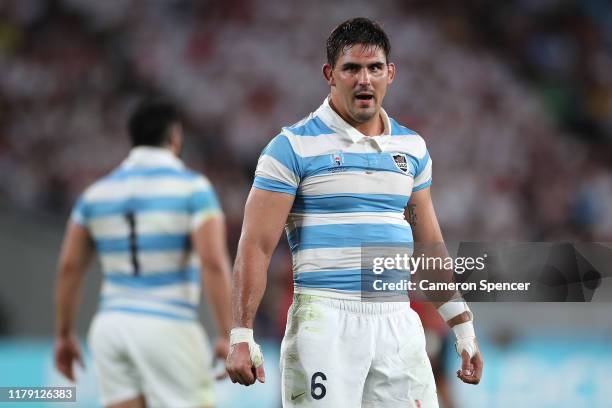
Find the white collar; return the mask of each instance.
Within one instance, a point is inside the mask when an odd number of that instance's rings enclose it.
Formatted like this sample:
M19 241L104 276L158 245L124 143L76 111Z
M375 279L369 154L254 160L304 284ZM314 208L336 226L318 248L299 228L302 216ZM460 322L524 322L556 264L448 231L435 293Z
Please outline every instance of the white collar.
M347 135L353 143L359 143L363 140L373 140L378 146L381 151L385 149L384 148L388 143L391 137L391 127L390 120L385 110L381 107L380 113L383 120L384 128L382 135L374 136L369 136L365 135L349 124L331 107L329 101L331 96L327 96L320 107L316 110L315 115L321 118L328 126L339 134Z
M122 162L121 166L126 168L137 167L148 167L163 166L177 168L177 169L184 168L182 161L178 158L167 148L151 146L138 146L131 149L127 158Z

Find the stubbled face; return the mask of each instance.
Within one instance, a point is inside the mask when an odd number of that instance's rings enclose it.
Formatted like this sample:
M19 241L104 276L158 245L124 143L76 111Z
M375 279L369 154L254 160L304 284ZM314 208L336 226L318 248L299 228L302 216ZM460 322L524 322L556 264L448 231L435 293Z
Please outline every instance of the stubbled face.
M334 69L328 63L323 66L323 73L331 88L331 97L332 103L339 114L353 126L364 124L377 119L388 86L392 83L395 73L395 67L393 63L387 63L384 50L379 47L357 44L347 49L338 57Z

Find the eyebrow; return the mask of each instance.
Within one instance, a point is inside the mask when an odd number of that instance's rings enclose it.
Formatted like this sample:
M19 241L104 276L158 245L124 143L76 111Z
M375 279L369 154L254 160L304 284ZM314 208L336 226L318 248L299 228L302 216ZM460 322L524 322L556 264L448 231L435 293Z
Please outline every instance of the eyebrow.
M366 66L369 68L376 67L381 68L386 64L380 61L377 61L364 65L352 62L347 62L343 64L342 63L341 69L345 70L347 69L351 69L360 68L364 66Z

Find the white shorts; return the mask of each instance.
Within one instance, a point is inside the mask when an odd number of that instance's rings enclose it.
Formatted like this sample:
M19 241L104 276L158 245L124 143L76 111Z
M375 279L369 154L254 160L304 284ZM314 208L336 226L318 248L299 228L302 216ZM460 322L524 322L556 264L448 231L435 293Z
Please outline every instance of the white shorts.
M282 407L331 407L354 408L360 407L393 408L407 407L438 408L435 383L430 363L425 350L424 332L418 315L412 310L407 302L395 303L369 303L352 300L342 300L306 295L295 295L288 317L286 332L281 347Z
M209 344L203 329L199 322L173 320L140 314L129 314L117 312L104 312L96 315L89 330L88 342L93 355L93 360L103 406L114 404L143 395L148 407L207 407L213 405L213 381Z

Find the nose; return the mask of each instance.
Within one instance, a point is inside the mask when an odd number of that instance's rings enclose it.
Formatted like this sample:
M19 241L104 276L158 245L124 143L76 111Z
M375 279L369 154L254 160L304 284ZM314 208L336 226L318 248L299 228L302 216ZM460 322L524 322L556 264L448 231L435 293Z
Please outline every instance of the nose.
M363 68L359 71L358 76L358 81L360 85L369 85L370 83L370 73L369 73L367 68Z

